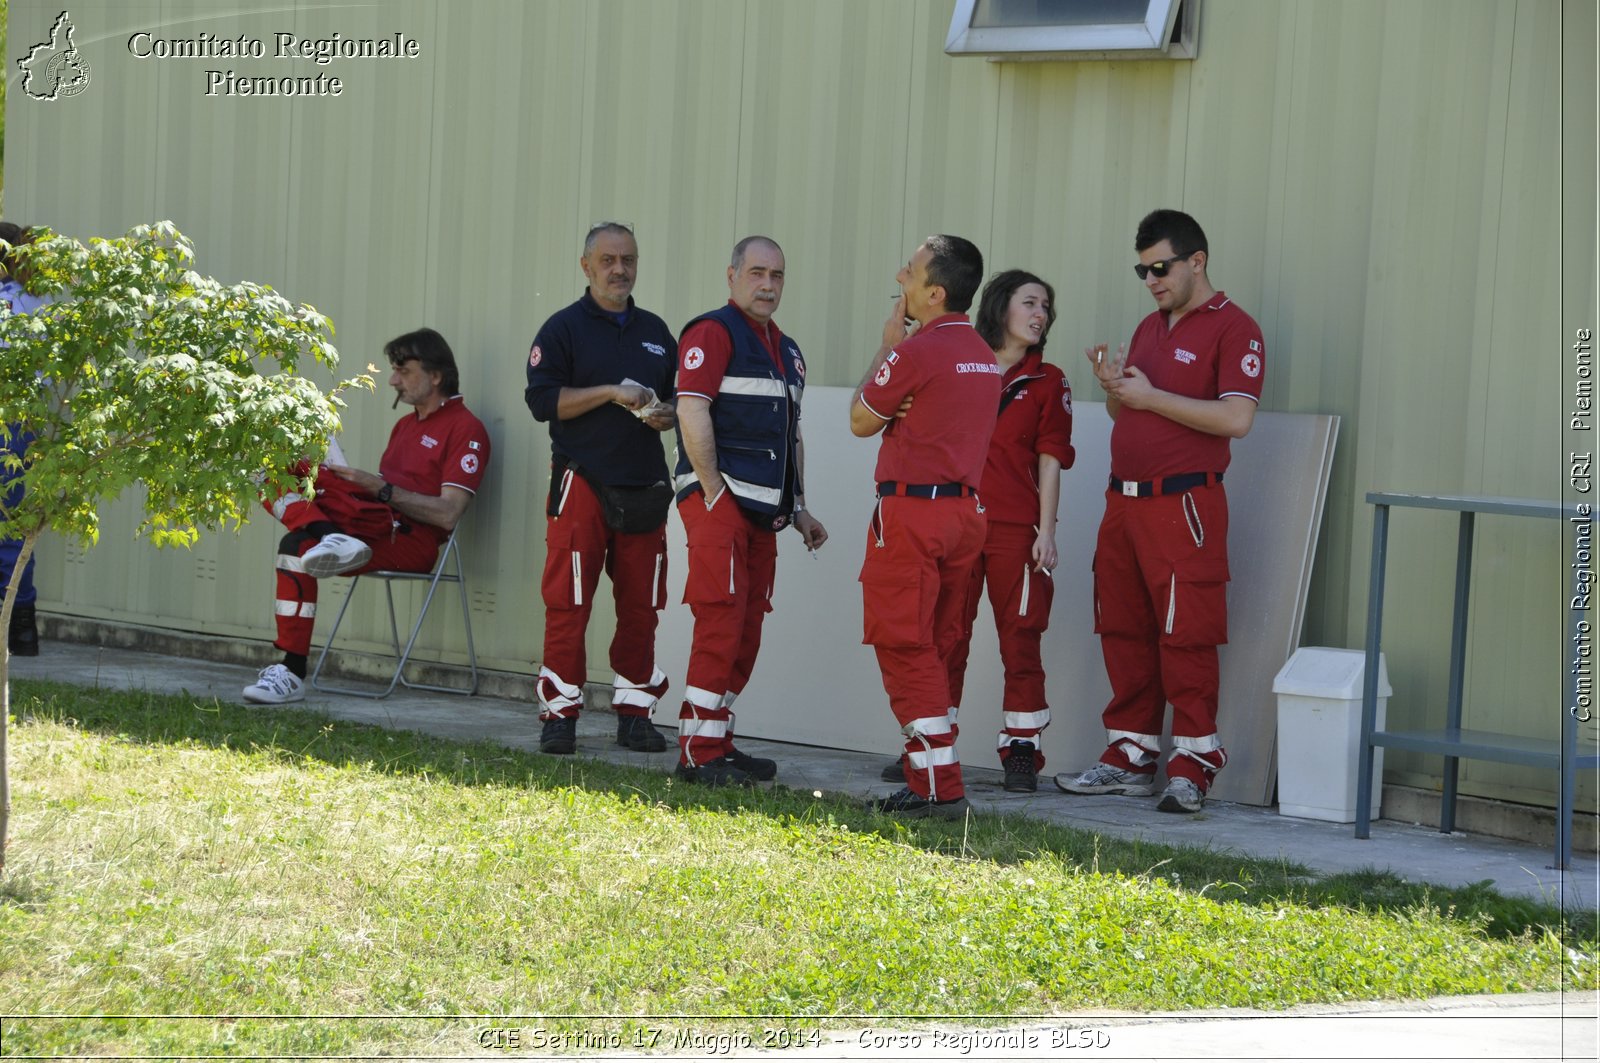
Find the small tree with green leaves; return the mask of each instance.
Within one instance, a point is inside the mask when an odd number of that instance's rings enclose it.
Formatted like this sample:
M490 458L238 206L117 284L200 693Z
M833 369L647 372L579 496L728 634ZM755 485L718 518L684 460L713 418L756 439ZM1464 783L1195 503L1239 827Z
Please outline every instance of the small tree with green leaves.
M98 539L99 507L132 487L142 491L144 518L138 530L159 546L193 544L201 529L242 525L261 496L310 487L290 470L303 458L320 458L339 425L340 391L351 384L371 385L369 377L345 381L327 394L296 372L304 360L336 366L331 323L309 306L294 305L267 287L248 283L226 285L192 271L193 246L170 222L135 228L122 238L81 242L45 232L27 246L4 247L29 293L48 301L32 313L0 311L0 431L33 435L25 460L5 452L6 476L22 475L26 494L4 516L8 536L24 542L0 612L0 632L8 631L21 573L46 528L89 544ZM9 651L2 651L0 672L0 867L3 871L10 807L8 768Z

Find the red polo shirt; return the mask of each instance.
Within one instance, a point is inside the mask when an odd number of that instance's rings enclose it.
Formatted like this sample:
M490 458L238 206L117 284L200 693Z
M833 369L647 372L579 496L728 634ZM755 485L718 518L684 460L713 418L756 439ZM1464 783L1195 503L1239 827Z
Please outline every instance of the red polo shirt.
M396 423L379 465L379 473L387 481L403 489L425 495L439 496L444 485L457 486L475 494L485 473L490 454L489 437L481 421L466 408L460 396L454 396L425 419L419 419L414 413L403 417ZM449 533L432 526L418 523L414 527L432 532L441 544Z
M1262 332L1254 320L1220 291L1210 301L1181 317L1175 328L1168 329L1168 314L1159 310L1146 317L1137 328L1130 344L1127 364L1143 371L1156 389L1206 401L1237 394L1259 402L1265 371L1265 353ZM1225 471L1231 459L1230 439L1189 428L1152 411L1121 408L1111 434L1111 473L1120 480L1146 481L1184 473Z
M1072 420L1071 391L1062 369L1043 360L1042 352L1030 351L1003 375L1004 393L1010 397L998 419L989 448L984 475L982 499L990 520L1034 525L1039 519L1038 455L1049 454L1060 460L1063 469L1072 467L1076 452L1071 443Z
M937 317L891 351L879 372L863 389L860 400L868 410L889 423L883 433L875 475L877 480L919 484L960 483L980 488L1001 391L1001 372L992 352L963 313ZM912 407L903 419L894 416L906 396L914 396Z

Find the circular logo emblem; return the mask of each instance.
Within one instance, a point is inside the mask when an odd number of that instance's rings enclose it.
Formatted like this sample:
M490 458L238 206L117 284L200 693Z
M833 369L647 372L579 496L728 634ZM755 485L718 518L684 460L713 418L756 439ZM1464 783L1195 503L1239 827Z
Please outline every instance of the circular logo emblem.
M806 374L806 367L804 362L797 351L792 348L790 349L795 370L800 379L804 379Z
M874 383L878 386L886 386L891 377L891 368L886 362L880 369L874 378Z
M1259 376L1262 369L1262 365L1260 357L1254 353L1247 353L1241 361L1241 369L1249 377L1254 378Z
M58 53L48 62L45 80L52 98L64 98L79 95L90 84L90 68L77 49L66 52Z
M1062 398L1062 403L1065 413L1072 414L1072 407L1071 394L1070 390L1064 390Z
M702 349L698 347L692 347L685 354L683 360L683 367L688 370L694 370L700 367L704 361L704 353Z
M542 353L539 345L534 345L530 351L529 362L530 367L538 367L542 360Z
M474 453L467 453L462 456L460 460L460 465L463 471L469 475L477 472L479 467L479 461L478 456Z

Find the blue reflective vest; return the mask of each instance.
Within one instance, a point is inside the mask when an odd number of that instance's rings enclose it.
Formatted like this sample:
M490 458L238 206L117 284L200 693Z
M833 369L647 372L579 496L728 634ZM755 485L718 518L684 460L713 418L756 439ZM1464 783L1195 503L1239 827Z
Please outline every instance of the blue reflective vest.
M783 369L781 375L768 350L737 306L725 305L687 323L685 330L701 321L716 321L729 332L733 351L717 395L709 406L719 470L742 508L756 513L786 518L793 512L796 496L803 494L797 463L798 419L805 378L803 356L790 337L783 336L780 352ZM677 498L682 500L700 486L684 448L680 427L674 481Z

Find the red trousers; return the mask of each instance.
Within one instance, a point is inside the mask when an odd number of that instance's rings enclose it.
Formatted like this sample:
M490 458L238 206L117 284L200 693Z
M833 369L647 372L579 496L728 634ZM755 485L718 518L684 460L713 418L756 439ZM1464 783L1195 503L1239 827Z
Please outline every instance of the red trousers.
M969 582L983 546L986 522L975 498L946 498L882 497L872 519L861 574L864 614L864 642L874 647L891 709L905 736L905 776L913 792L938 800L953 800L965 794L955 743L958 733L952 688L960 682L953 668L954 651L961 634Z
M358 538L373 548L371 562L354 573L382 570L429 572L438 556L439 541L431 529L413 528L404 533L397 530L389 507L362 493L351 483L328 471L318 470L316 498L312 501L291 493L264 505L291 532L280 541L276 565L276 646L288 653L309 655L318 599L318 581L305 573L300 557L321 539L301 530L315 522L330 522L343 533Z
M960 706L973 628L985 586L994 617L1004 671L1002 727L997 737L997 752L1003 761L1013 741L1024 740L1035 742L1035 771L1042 771L1046 760L1037 747L1037 737L1050 722L1041 652L1041 638L1048 625L1055 590L1051 576L1035 570L1031 551L1038 534L1032 525L990 520L980 558L970 575L960 633L950 659L952 701Z
M709 511L700 492L692 495L677 505L687 533L688 573L683 597L694 617L694 628L679 727L680 761L687 765L705 764L733 750L733 702L746 686L758 655L765 616L771 611L777 552L775 532L761 528L745 517L730 491L725 490Z
M1095 623L1113 695L1102 716L1108 733L1108 747L1100 760L1127 770L1154 771L1166 703L1173 704L1172 734L1174 749L1168 763L1168 777L1187 777L1205 791L1228 757L1217 732L1219 673L1217 646L1227 642L1226 586L1229 578L1227 551L1228 511L1224 486L1218 484L1175 495L1133 499L1108 491L1094 559Z
M585 637L602 569L611 579L617 625L608 651L613 671L613 707L619 715L649 716L669 680L655 665L655 638L660 612L665 606L666 568L665 522L655 531L633 534L615 531L607 526L592 487L570 470L559 470L559 514L547 518L547 555L540 586L546 615L542 664L536 687L543 720L577 715L581 711L587 671Z

